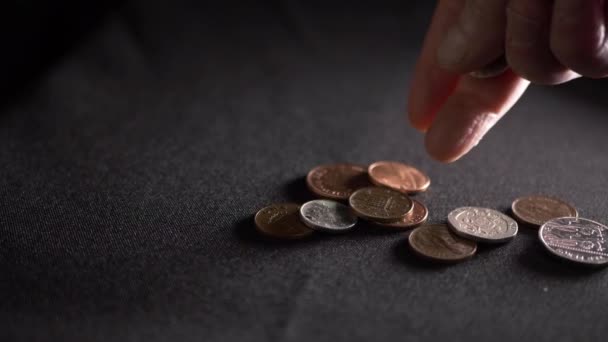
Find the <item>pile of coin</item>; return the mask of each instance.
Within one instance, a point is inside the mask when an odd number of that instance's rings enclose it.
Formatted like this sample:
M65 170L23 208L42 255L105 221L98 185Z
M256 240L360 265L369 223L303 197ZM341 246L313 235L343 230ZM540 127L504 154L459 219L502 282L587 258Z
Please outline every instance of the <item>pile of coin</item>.
M396 162L381 161L372 164L368 167L350 164L335 164L318 166L311 170L306 177L307 186L312 193L322 198L299 205L291 203L275 204L260 210L255 217L256 227L261 233L272 237L286 239L298 239L309 235L314 232L339 233L348 231L354 228L359 218L367 220L377 226L389 229L404 229L418 226L427 220L428 210L425 205L409 196L426 190L430 184L430 178L419 170L411 166Z
M458 208L449 213L446 224L424 224L427 220L429 211L422 202L411 197L428 189L430 185L430 178L415 167L398 162L380 161L366 167L352 164L341 164L323 165L313 168L305 179L310 191L322 199L313 200L300 205L292 203L275 204L262 209L255 215L255 223L259 232L270 237L284 239L298 239L310 236L315 232L330 233L340 233L349 231L355 227L359 218L370 222L372 227L397 230L405 230L418 227L409 234L408 241L412 250L419 256L441 262L458 262L472 257L477 252L477 243L504 243L513 239L518 233L518 223L533 227L539 227L539 237L543 245L553 254L572 261L594 265L608 264L608 228L596 222L580 218L576 209L567 203L555 198L543 196L528 196L516 199L512 204L512 214L516 220L494 209L475 207Z

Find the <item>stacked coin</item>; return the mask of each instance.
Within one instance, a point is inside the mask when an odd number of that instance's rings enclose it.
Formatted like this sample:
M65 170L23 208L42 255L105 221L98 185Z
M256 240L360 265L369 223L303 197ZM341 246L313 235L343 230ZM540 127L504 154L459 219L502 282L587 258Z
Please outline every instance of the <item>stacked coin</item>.
M530 227L540 227L539 238L547 250L555 255L568 260L589 265L608 265L608 227L596 222L578 217L578 211L571 205L556 198L539 195L531 195L516 199L511 206L513 216L517 221ZM518 234L518 224L514 219L494 209L475 207L462 207L451 211L447 218L448 225L432 225L420 227L409 236L410 247L418 254L436 261L449 262L460 261L472 256L476 249L470 244L483 243L503 243L511 240Z
M522 223L534 227L539 227L551 219L563 217L578 217L578 212L573 206L559 199L541 195L531 195L518 198L511 205L512 212L515 218Z
M448 216L448 224L454 233L466 239L484 243L499 243L506 242L512 239L517 235L518 229L518 225L513 219L502 213L494 209L475 207L464 207L453 210Z
M517 220L530 227L539 227L538 237L547 251L553 255L568 261L589 266L608 266L608 227L600 223L587 219L579 217L577 209L569 203L559 199L542 195L531 195L516 199L512 204L511 208L514 216Z
M422 226L412 231L408 238L409 245L416 254L424 258L434 261L448 263L452 263L465 260L470 258L476 253L477 245L474 241L467 240L459 237L450 232L445 224L432 224Z
M373 226L396 230L401 230L415 227L425 222L428 217L428 209L422 202L410 198L408 194L414 194L425 191L430 186L430 179L421 171L411 166L397 162L381 161L372 164L368 167L348 163L323 165L312 168L306 178L307 186L311 192L322 199L310 201L300 206L292 203L271 205L259 211L255 220L257 229L265 235L281 239L297 239L307 237L314 231L329 233L345 232L354 228L359 217L372 222Z

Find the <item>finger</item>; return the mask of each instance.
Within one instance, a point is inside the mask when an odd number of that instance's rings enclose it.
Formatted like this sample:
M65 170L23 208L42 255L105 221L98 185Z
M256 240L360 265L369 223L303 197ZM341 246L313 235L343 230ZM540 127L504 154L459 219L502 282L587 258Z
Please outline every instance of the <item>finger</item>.
M440 40L444 35L449 26L455 21L463 6L465 0L440 0L436 8L431 24L424 41L423 47L415 68L408 98L408 108L410 123L416 128L422 131L426 131L430 125L437 111L443 104L453 90L459 78L458 74L448 72L439 67L437 63L437 50Z
M450 98L438 113L436 119L426 135L426 149L432 157L440 161L447 162L455 161L472 149L495 123L507 112L522 95L529 83L509 70L497 77L486 79L478 79L471 77L463 78Z
M463 73L471 72L481 68L495 60L504 53L504 44L506 17L505 10L507 0L466 0L465 5L456 23L450 27L438 50L438 58L439 64L448 70Z
M608 48L606 42L606 30L604 0L555 0L551 29L550 45L554 55L563 65L584 76L595 78L608 76Z
M510 0L507 9L506 56L510 67L518 74L534 83L547 84L556 84L565 82L579 76L566 68L556 59L551 50L549 42L553 4L553 0Z

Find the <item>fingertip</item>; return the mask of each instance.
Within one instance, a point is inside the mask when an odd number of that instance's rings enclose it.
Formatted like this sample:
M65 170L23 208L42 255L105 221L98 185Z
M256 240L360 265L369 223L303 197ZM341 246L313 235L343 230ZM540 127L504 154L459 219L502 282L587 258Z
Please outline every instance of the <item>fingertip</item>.
M425 139L425 148L429 156L433 159L440 162L445 163L450 163L455 161L459 159L462 155L456 154L445 148L445 146L436 143L435 139L429 139L428 133Z
M439 111L431 126L426 134L425 145L427 151L432 158L442 162L452 162L459 159L473 149L486 134L522 95L529 83L508 70L502 75L488 79L464 78L454 93Z
M494 113L476 113L472 111L465 111L468 107L461 107L464 111L451 116L443 115L443 120L438 121L427 133L425 141L425 145L428 153L435 159L442 162L452 162L458 160L476 146L485 135L496 123L502 116Z
M408 114L407 114L410 125L417 130L421 132L426 132L429 128L431 124L432 120L429 119L428 116L424 115L420 115L420 113L415 113L417 112L412 111L412 108L408 108Z

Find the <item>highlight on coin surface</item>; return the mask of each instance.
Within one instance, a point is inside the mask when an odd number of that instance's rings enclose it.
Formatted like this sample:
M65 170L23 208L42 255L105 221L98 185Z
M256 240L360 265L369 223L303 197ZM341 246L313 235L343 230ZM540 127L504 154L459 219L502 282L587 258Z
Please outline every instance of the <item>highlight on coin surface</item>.
M368 171L371 182L378 186L384 186L394 190L410 194L413 194L426 191L430 185L430 179L426 174L414 167L399 162L389 161L379 161L372 164L368 167Z
M521 222L533 226L539 226L554 218L567 217L578 217L578 213L575 207L562 200L552 197L540 195L530 195L518 198L512 203L511 207L513 215Z
M592 266L604 266L608 265L608 227L600 223L585 218L569 217L555 218L544 223L539 230L539 238L546 249L555 256L577 263Z
M408 196L400 192L391 189L378 187L367 187L354 192L349 199L349 204L358 216L369 220L384 223L388 223L397 221L403 218L413 210L413 202Z
M464 207L453 210L448 216L448 224L454 233L464 238L480 242L493 243L499 243L508 241L512 239L517 235L518 229L517 222L508 216L494 209L475 207Z
M340 164L321 165L310 170L306 178L306 182L309 190L319 196L331 199L346 200L357 190L372 185L369 180L366 167L358 165L345 163L338 163Z
M453 263L471 258L477 252L477 244L473 241L462 238L453 234L445 224L433 224L429 225L424 225L417 228L411 232L408 238L409 246L415 253L423 258L439 262L449 263Z
M310 201L302 205L300 209L300 216L303 222L309 227L314 230L335 233L345 232L353 228L357 222L357 217L349 207L345 205L332 200L322 200L324 199Z
M395 222L387 223L374 222L374 224L384 228L397 229L407 229L414 228L426 222L428 217L428 210L426 206L422 203L416 200L417 199L412 199L413 204L413 208L411 212L401 219Z
M283 203L281 204L273 204L262 209L257 212L254 219L257 230L264 235L274 238L290 240L304 238L312 234L314 231L309 228L300 220L299 213L300 205L291 203Z

